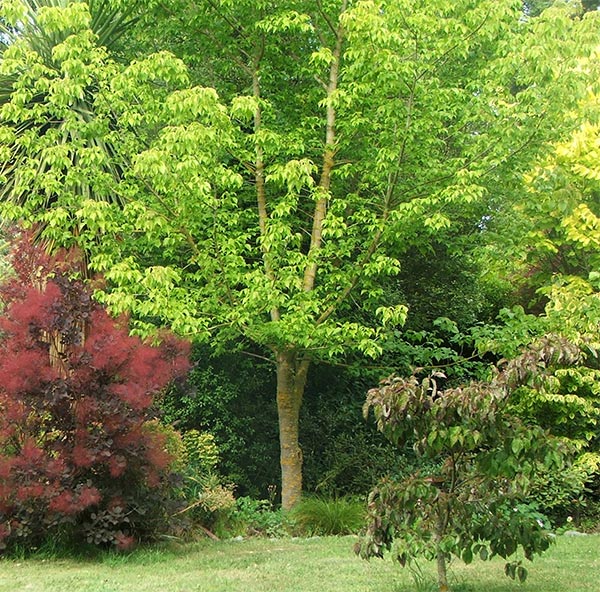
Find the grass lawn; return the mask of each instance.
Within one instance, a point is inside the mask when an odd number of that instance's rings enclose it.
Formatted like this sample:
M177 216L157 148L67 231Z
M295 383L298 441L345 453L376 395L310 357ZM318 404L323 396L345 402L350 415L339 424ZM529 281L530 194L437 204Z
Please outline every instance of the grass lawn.
M128 555L106 554L94 560L39 559L19 560L0 560L0 592L163 592L351 592L355 591L408 592L416 590L410 572L389 560L360 561L352 552L353 537L273 540L257 539L244 541L204 542L168 549L142 549ZM600 592L600 535L560 537L551 550L528 566L530 571L528 580L522 585L503 576L503 561L477 562L469 566L456 563L450 568L455 592ZM423 565L425 582L434 582L434 565ZM418 591L427 592L435 589L425 584Z

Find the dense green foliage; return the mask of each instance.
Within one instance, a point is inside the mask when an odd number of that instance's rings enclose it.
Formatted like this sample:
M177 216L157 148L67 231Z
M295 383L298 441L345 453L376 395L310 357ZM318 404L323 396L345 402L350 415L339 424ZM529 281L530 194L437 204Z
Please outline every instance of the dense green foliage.
M220 452L219 470L232 482L236 484L237 495L267 498L269 486L277 486L280 477L277 466L278 453L276 419L276 408L272 399L273 380L270 368L242 354L224 354L217 357L211 356L206 347L197 347L192 355L193 366L185 385L174 387L165 394L161 401L164 421L174 423L180 431L185 432L193 429L212 434Z
M66 247L80 256L82 277L94 276L95 297L116 314L128 313L132 332L147 337L166 325L195 342L194 366L188 381L161 396L162 419L184 432L184 449L205 443L183 461L190 515L210 526L233 502L232 493L279 500L287 510L298 503L303 489L333 496L366 493L385 472L398 482L420 469L425 476L440 469L439 460L414 452L408 432L396 448L378 439L374 425L359 420L365 391L393 369L404 375L444 371L444 389L483 383L500 357L512 358L545 333L560 334L581 348L582 356L572 367L556 369L541 388L524 385L510 396L509 417L565 440L577 450L574 464L566 472L531 476L531 496L558 522L583 515L579 507L600 497L600 397L597 352L600 227L598 15L592 2L497 0L291 0L185 0L5 0L0 7L0 216L27 226L50 248ZM236 509L271 521L272 515L244 500Z

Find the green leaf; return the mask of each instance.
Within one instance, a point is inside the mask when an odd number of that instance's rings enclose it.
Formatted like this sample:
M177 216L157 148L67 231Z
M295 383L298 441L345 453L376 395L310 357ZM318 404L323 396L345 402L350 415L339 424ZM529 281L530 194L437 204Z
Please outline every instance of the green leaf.
M505 574L509 577L514 580L515 579L517 566L513 563L506 563L505 566Z
M471 547L466 547L468 548L463 549L462 555L462 559L464 563L469 564L472 562L473 558L473 553Z
M516 438L512 440L511 445L511 449L513 453L517 456L518 456L523 449L524 447L524 443L520 438Z

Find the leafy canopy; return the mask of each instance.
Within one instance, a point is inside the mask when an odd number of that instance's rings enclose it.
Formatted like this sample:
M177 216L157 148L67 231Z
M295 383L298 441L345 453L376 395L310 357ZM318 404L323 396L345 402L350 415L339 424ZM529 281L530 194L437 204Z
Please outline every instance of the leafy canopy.
M543 340L518 357L498 368L491 379L443 389L437 384L445 378L440 372L420 380L414 375L408 378L391 377L369 392L365 406L365 415L373 408L379 429L397 446L412 445L422 462L420 470L402 481L387 477L370 494L367 532L356 550L364 557L383 556L384 550L391 550L402 566L420 557L437 558L440 575L440 591L446 586L445 561L453 554L468 563L477 555L484 560L497 556L508 559L522 546L527 560L547 549L552 540L541 515L527 501L532 481L539 473L558 472L564 467L566 448L536 425L524 423L511 412L510 402L516 391L525 384L541 388L552 366L570 366L578 361L578 349L567 342L554 338ZM510 561L506 567L506 574L524 580L527 572L520 562Z

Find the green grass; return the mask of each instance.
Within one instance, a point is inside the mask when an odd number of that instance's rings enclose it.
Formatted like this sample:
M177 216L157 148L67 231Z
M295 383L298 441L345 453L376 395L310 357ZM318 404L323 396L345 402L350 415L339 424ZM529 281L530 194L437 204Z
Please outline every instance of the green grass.
M410 572L387 560L362 561L352 553L353 537L274 540L259 539L242 541L204 542L168 549L143 549L128 555L106 554L95 560L39 559L0 561L0 592L141 592L161 590L168 592L354 592L362 591L395 592L410 592L416 590ZM502 561L480 562L467 566L456 563L451 569L455 592L597 592L600 588L600 535L582 537L561 537L550 551L530 565L530 576L524 584L513 582L503 575ZM433 565L424 565L423 569L425 585L419 587L419 591L432 590L428 584L433 581Z

